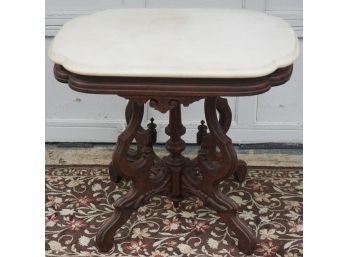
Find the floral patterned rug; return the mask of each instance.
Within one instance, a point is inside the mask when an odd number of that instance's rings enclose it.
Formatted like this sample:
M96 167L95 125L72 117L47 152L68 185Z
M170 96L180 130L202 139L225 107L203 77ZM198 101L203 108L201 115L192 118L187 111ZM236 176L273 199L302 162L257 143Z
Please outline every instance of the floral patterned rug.
M130 220L118 231L115 237L116 246L109 254L99 254L94 244L94 237L100 226L113 212L112 203L119 197L129 191L129 182L122 181L117 184L110 182L107 167L77 166L47 166L46 174L46 256L126 256L147 256L156 257L179 256L211 256L215 257L236 256L246 256L236 249L236 239L233 234L218 217L215 212L203 206L201 201L193 197L185 200L175 209L171 201L164 197L154 197L145 205L132 215ZM231 178L221 184L221 190L240 205L240 217L246 221L256 234L260 242L253 256L299 257L303 255L302 251L303 245L302 235L303 231L302 202L302 170L295 168L249 168L249 174L245 182L240 184Z

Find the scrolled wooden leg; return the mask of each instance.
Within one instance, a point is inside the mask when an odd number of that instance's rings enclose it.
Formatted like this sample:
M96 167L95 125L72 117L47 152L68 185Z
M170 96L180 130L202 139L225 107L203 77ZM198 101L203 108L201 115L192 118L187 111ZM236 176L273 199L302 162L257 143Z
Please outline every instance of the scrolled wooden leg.
M238 247L243 253L250 254L254 249L256 244L256 240L251 230L237 215L238 206L233 200L229 198L220 191L218 186L220 182L235 173L239 167L241 172L246 166L244 162L238 160L231 140L225 135L226 128L222 127L228 123L228 119L221 123L217 118L216 112L218 100L217 98L210 97L205 99L205 115L210 133L203 139L197 160L199 170L202 176L201 180L195 181L191 176L184 176L183 183L186 191L190 191L201 199L219 214L229 228L234 231L238 240ZM209 146L214 145L219 147L219 153L220 157L217 159L212 159L209 153ZM238 174L243 176L242 172Z
M219 122L221 126L221 127L225 134L227 133L230 127L232 120L232 113L230 107L229 107L227 99L219 97L218 96L216 103L216 107L219 114ZM235 179L240 183L244 181L246 177L247 173L247 166L246 162L242 160L238 160L237 164L237 168L234 174Z
M232 119L232 112L228 104L228 103L227 99L221 97L217 97L216 102L216 108L219 114L219 123L221 127L225 134L227 133L231 125Z
M137 143L137 148L135 149L130 148L128 149L127 158L131 161L137 160L141 154L141 151L142 145L138 142L142 132L142 135L145 130L139 125L138 131L137 132L135 136L135 139ZM125 117L127 125L129 124L132 114L134 110L133 103L131 100L129 100L126 107L125 112Z
M146 130L139 125L138 129L135 135L135 139L137 144L137 149L128 148L127 154L127 158L130 162L134 162L138 160L141 156L144 147L151 147L151 154L155 157L153 158L159 159L159 158L152 149L152 145L156 142L157 133L156 128L157 125L153 122L155 120L151 119L151 123L148 126L148 130ZM108 167L109 171L110 180L116 183L120 181L124 177L120 176L121 172L117 171L118 167L111 162ZM127 126L131 120L132 114L134 111L134 103L130 100L129 100L125 111L125 115Z
M132 101L129 102L132 108L132 112L126 130L120 134L116 148L113 154L112 168L121 176L132 180L133 184L133 188L125 195L117 200L114 205L115 211L112 216L102 227L99 231L96 237L96 243L100 252L107 252L113 247L113 237L117 229L119 229L127 220L133 211L137 210L138 207L156 191L159 185L152 183L150 180L149 172L154 163L154 157L151 153L151 148L146 146L142 147L139 158L133 161L128 160L128 153L129 147L139 130L143 115L144 109L143 105L139 105Z

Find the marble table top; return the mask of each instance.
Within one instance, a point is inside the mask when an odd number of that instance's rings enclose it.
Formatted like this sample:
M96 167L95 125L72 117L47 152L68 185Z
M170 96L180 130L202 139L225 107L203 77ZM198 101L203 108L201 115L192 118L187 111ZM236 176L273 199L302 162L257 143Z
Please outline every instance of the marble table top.
M65 24L55 37L49 49L49 56L52 61L63 66L67 70L74 73L84 75L105 76L150 77L216 78L248 78L265 76L280 68L286 67L292 64L298 56L299 50L298 37L289 24L282 19L259 12L242 9L145 9L113 9L75 18Z

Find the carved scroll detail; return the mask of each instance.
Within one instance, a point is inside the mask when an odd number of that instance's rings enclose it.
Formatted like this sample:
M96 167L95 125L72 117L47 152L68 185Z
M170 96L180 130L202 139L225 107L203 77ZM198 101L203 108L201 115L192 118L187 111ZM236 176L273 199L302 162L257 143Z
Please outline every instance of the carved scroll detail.
M228 227L234 231L238 239L238 248L242 251L249 254L254 250L256 243L256 239L251 231L237 215L238 205L231 199L226 196L219 190L218 186L220 182L228 177L237 169L238 163L237 157L230 139L225 135L230 125L231 119L231 114L225 112L224 106L228 102L220 101L220 106L217 106L218 98L205 98L205 114L210 133L204 137L198 157L195 161L198 162L198 169L201 175L201 179L197 179L197 176L187 171L183 177L183 189L189 193L193 194L200 198L213 209L217 211L219 215L225 222ZM219 158L212 154L209 148L216 145L220 148ZM220 120L219 122L216 113L217 107L220 114ZM211 156L215 157L212 160Z
M217 211L228 227L234 231L238 239L238 248L245 253L251 253L257 243L251 231L239 218L237 214L238 205L220 191L218 187L220 182L232 174L242 163L238 161L231 140L225 135L231 122L231 115L226 109L227 101L212 97L207 97L204 107L209 133L207 134L205 129L200 133L201 139L201 147L198 157L194 160L190 160L182 155L186 143L180 137L186 132L181 120L181 103L176 100L164 101L161 105L170 110L169 124L166 128L166 132L170 137L165 146L170 154L162 160L155 155L152 148L152 142L150 130L143 129L141 125L144 109L144 105L131 100L128 105L126 111L127 129L119 136L117 146L113 156L113 167L124 177L131 179L133 183L132 189L125 195L115 201L115 210L112 216L103 226L97 234L96 241L98 248L101 252L108 252L113 247L113 237L117 229L124 224L131 214L135 210L154 194L159 193L165 193L176 203L186 194L196 195L212 208ZM130 152L129 147L135 137L138 145L137 151ZM218 147L220 151L215 154L208 148L213 145ZM216 109L220 115L220 119L218 120Z
M117 145L113 155L113 166L121 176L132 180L133 186L127 194L117 199L114 205L115 209L114 213L111 218L107 221L99 231L96 237L96 241L99 251L106 252L112 248L113 244L113 237L117 229L125 223L133 211L139 208L141 204L155 193L165 189L166 186L170 178L162 177L160 182L154 182L150 180L149 172L154 163L154 157L152 149L150 146L142 145L140 158L130 162L128 158L128 153L129 147L139 131L142 132L140 128L144 110L144 105L140 106L134 102L130 100L128 114L129 121L126 130L119 136Z

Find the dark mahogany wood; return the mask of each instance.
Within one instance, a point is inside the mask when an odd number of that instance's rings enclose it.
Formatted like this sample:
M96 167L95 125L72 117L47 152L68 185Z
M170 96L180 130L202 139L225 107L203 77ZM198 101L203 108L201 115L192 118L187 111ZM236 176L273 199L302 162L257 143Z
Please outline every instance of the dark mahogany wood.
M156 125L153 118L151 118L151 122L147 125L148 129L146 130L145 130L140 126L135 137L135 138L137 145L137 149L128 149L128 153L127 157L129 161L133 161L137 159L141 154L141 149L145 146L149 146L152 150L152 146L155 142L156 144L157 136ZM115 182L115 183L119 182L122 178L118 172L117 171L117 167L114 166L112 162L109 165L109 174L111 181ZM126 123L128 124L130 120L132 112L132 103L133 102L129 101L126 107L125 114L126 119ZM157 155L152 151L153 157L158 159ZM149 135L151 140L149 142Z
M169 123L165 130L166 134L170 137L166 144L166 149L170 152L169 156L165 157L164 160L169 172L171 173L171 197L174 202L174 205L177 206L182 196L181 191L181 179L182 173L186 160L186 158L181 154L185 148L185 142L180 137L185 134L186 130L182 123L181 118L181 113L180 102L176 102L172 104L174 107L170 110L169 117Z
M243 182L245 179L247 175L247 166L246 162L242 160L238 160L237 167L236 171L234 175L236 180L240 182Z
M140 104L130 100L126 109L127 123L127 129L119 136L117 146L113 156L113 167L121 176L132 180L134 186L130 192L115 202L115 212L99 231L96 240L99 251L106 252L110 250L114 243L113 237L117 229L121 227L128 219L131 214L152 195L160 193L171 197L176 206L185 195L195 195L217 212L229 228L234 231L238 240L238 248L245 253L251 253L255 247L256 241L251 231L239 218L237 214L238 210L237 204L231 199L221 193L218 187L220 182L232 175L236 174L239 164L232 142L225 134L231 122L230 110L224 110L228 105L226 100L219 97L207 97L205 101L205 114L209 131L202 134L201 148L198 157L194 160L187 159L181 154L185 148L185 143L181 137L186 131L181 120L181 103L178 101L170 103L169 123L165 131L170 137L166 144L169 155L162 160L153 153L151 134L149 130L144 130L141 126L144 104ZM136 139L138 146L136 150L130 151L130 146L133 139ZM209 151L212 145L220 150L216 151ZM218 119L216 110L218 110L220 118Z
M114 182L115 183L120 182L122 178L117 172L114 168L112 163L111 161L108 168L110 179L110 180Z
M165 190L169 182L170 178L167 173L160 173L155 176L151 176L151 169L154 167L156 158L155 159L152 147L146 144L141 144L139 158L134 157L131 161L128 157L128 152L133 139L137 136L139 129L141 132L141 122L143 117L144 107L142 104L141 106L130 100L131 113L129 121L125 130L118 138L117 146L113 154L112 163L114 168L121 177L130 179L133 183L132 189L125 195L116 200L114 204L115 209L114 213L99 231L96 237L96 243L100 252L107 252L113 247L114 243L113 237L116 231L127 221L131 214L135 211L149 198L154 194L158 193ZM152 142L149 134L143 134L141 139L148 142Z
M60 65L55 65L54 72L56 79L64 83L68 83L71 88L80 92L99 94L115 94L129 99L125 113L127 124L125 131L119 135L109 170L111 179L116 182L121 178L132 180L132 189L125 195L116 200L114 204L115 210L113 214L99 231L96 237L96 243L100 252L108 252L114 246L114 234L143 203L155 194L168 195L177 206L181 199L189 195L197 196L207 205L214 209L229 228L233 230L238 240L238 248L243 252L249 254L253 252L256 242L254 234L250 229L238 216L238 205L219 190L219 183L232 175L240 182L244 181L247 174L247 166L245 162L238 159L231 140L226 134L230 127L232 119L232 113L226 100L220 96L242 96L259 94L268 91L271 87L285 83L290 78L292 71L292 65L275 71L269 75L256 78L230 79L204 78L163 78L131 77L103 77L79 75L68 71ZM201 146L198 155L195 159L191 160L181 155L185 148L185 143L182 137L186 130L182 123L181 116L181 106L187 106L200 99L204 99L204 109L207 126L204 122L198 127L197 144ZM169 111L169 123L165 130L170 139L165 143L169 155L161 159L155 153L152 146L156 141L156 126L152 120L145 130L141 125L146 101L153 108L164 113ZM131 148L132 140L136 140L136 149Z
M75 74L68 71L62 66L56 64L54 67L54 74L56 79L61 82L67 83L73 90L86 93L101 94L116 94L127 98L132 97L151 99L152 96L170 97L183 97L181 96L197 97L197 99L209 96L245 96L258 94L266 92L273 86L280 85L288 81L292 74L293 66L291 65L287 67L279 69L266 76L254 78L243 78L239 79L233 78L168 78L136 77L110 77L88 76ZM162 101L162 98L158 98L157 101ZM180 101L184 104L186 102Z

